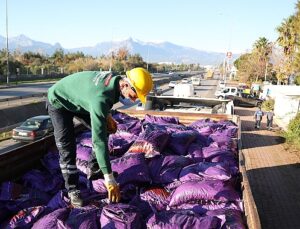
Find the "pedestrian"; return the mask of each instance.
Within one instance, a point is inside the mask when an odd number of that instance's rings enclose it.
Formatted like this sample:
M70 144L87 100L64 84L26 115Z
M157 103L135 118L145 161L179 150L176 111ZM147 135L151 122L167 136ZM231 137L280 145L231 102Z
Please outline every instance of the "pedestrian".
M117 202L121 199L119 187L112 172L111 165L109 159L108 144L107 133L116 131L117 125L110 113L112 106L123 99L134 101L139 98L143 104L145 103L147 95L153 87L152 77L148 71L142 68L135 68L126 72L126 77L122 77L109 72L87 71L73 74L65 77L53 85L48 91L48 98L46 102L46 106L54 127L54 134L56 145L59 151L60 158L59 161L66 188L72 205L76 207L80 207L84 205L80 192L78 184L79 176L76 164L76 145L73 120L74 117L78 117L85 125L90 126L92 134L93 152L88 167L88 178L95 179L104 176L105 184L108 191L108 197L111 202Z
M261 107L258 107L258 108L255 113L254 116L255 124L255 128L260 129L262 119L263 115L264 115L262 109L261 111Z
M274 113L274 109L272 109L266 113L267 121L267 126L268 130L272 130L273 121Z

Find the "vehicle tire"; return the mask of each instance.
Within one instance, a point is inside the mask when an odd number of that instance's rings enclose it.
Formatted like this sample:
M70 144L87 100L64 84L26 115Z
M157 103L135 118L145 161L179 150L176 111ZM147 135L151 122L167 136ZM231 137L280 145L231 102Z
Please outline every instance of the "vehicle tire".
M218 99L223 99L223 96L218 96Z

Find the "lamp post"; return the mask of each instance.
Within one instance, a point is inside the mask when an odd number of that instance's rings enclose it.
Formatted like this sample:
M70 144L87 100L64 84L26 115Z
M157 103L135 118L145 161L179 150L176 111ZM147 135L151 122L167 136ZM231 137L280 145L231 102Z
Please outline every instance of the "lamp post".
M7 85L9 85L9 74L10 76L9 67L9 56L8 41L8 7L7 0L6 1L6 41L7 57Z

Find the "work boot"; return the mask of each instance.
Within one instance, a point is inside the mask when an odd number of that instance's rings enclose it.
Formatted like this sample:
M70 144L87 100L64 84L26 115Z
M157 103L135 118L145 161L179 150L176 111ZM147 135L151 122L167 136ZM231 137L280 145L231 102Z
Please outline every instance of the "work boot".
M84 203L83 205L83 200L81 198L80 192L79 190L76 190L68 192L68 195L70 199L71 204L75 207L83 207Z

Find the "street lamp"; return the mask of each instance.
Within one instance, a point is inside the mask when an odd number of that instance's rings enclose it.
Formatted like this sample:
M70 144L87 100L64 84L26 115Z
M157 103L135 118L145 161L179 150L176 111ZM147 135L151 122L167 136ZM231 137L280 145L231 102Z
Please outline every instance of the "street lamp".
M9 68L9 56L8 41L8 7L7 0L6 1L6 41L7 57L7 85L9 85L9 73L10 75Z

